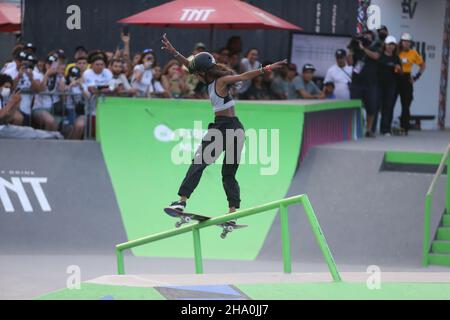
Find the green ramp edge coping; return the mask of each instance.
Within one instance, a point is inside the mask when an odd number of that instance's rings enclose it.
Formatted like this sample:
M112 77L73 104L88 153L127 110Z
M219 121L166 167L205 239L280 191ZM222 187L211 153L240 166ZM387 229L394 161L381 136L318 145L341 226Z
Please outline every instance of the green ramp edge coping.
M413 152L393 151L389 151L385 153L385 162L391 163L404 164L430 165L439 165L443 155L442 153Z
M209 100L197 100L108 98L99 100L97 108L97 123L102 149L118 202L128 239L132 240L175 228L176 219L169 218L162 209L178 198L177 192L189 166L194 152L203 137L194 130L194 121L201 121L203 133L207 130L208 124L214 120ZM285 197L296 169L300 150L305 108L288 105L240 103L236 107L238 117L246 129L247 137L240 167L236 175L241 189L242 209L281 199ZM235 231L225 240L220 239L221 229L212 227L201 231L203 258L217 259L254 260L259 252L275 217L274 211L269 211L264 214L240 219L238 223L249 224L248 228ZM222 184L221 171L222 156L217 162L206 169L199 185L189 200L186 211L217 217L226 213L228 206ZM193 241L191 233L178 236L132 249L133 253L138 256L193 258ZM190 151L184 164L174 164L171 158L172 152L177 152L184 148ZM269 156L254 164L249 159L249 148ZM267 151L261 150L260 143L249 143L249 131L259 140L267 137ZM174 139L174 132L194 137L193 141L182 139ZM279 152L271 149L278 144L270 138L276 138L276 132L279 137ZM272 170L272 175L261 175L262 170Z

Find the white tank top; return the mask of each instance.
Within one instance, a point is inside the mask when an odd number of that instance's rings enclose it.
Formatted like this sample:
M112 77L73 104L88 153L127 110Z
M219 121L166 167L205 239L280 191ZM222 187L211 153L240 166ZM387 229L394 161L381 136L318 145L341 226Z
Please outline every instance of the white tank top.
M211 103L213 107L214 112L222 111L230 108L234 106L235 102L229 92L226 97L222 97L217 94L215 87L216 81L214 81L208 85L208 91Z

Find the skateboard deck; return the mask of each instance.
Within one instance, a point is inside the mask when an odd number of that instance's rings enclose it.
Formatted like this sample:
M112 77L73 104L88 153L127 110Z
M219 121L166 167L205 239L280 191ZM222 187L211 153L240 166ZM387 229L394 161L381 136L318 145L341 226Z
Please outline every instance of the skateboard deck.
M169 208L164 208L165 213L172 217L181 219L175 223L175 227L178 228L185 224L189 223L193 220L200 222L203 222L207 220L211 219L211 217L201 215L192 213L183 212L175 209ZM222 239L225 239L228 233L230 233L237 229L248 227L247 225L239 225L234 222L224 222L226 223L216 225L223 229L221 236Z

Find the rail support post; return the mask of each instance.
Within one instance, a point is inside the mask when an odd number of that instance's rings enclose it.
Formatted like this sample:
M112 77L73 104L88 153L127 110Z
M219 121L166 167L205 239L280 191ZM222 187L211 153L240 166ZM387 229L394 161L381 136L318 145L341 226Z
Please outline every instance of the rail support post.
M196 228L193 228L193 232L194 248L195 265L196 273L199 274L203 274L202 254L201 249L200 231Z
M287 206L281 203L280 208L281 233L282 241L282 250L284 269L284 273L291 273L292 271L291 255L290 238L288 219L288 213Z
M117 263L118 269L118 274L120 275L124 275L125 273L124 269L123 252L122 250L116 248Z

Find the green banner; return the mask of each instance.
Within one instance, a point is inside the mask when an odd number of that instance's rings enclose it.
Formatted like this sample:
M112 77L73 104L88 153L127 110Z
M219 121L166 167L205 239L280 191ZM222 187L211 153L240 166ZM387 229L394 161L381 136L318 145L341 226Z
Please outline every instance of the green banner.
M127 235L130 240L172 229L177 220L166 215L162 209L178 198L177 192L189 166L194 152L213 117L209 101L169 100L155 99L149 100L114 98L108 98L99 102L97 109L97 127L104 155L121 211ZM238 102L237 113L246 130L246 142L237 176L241 190L241 208L248 208L285 197L295 171L300 150L303 124L303 108L286 105L244 103ZM275 212L269 212L239 220L239 224L249 224L248 228L235 231L225 240L220 239L221 228L211 227L201 231L203 258L252 260L256 257L275 217ZM225 214L228 206L221 178L222 158L205 170L201 181L188 203L186 211L211 216L217 216ZM193 257L193 243L192 234L175 237L133 249L134 254L140 256L175 257Z

